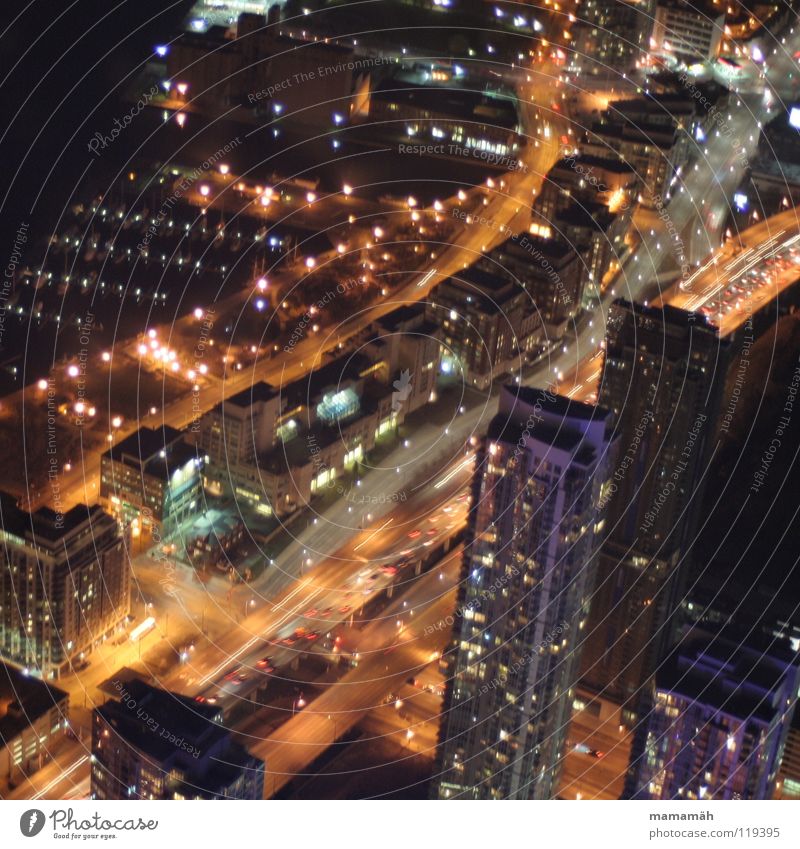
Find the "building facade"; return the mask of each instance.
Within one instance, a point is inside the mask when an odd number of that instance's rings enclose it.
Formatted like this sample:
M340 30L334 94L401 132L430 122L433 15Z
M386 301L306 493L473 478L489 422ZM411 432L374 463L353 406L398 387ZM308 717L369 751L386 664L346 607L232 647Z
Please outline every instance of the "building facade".
M685 64L709 61L717 56L724 32L725 14L721 8L705 7L700 3L681 0L660 0L656 6L652 33L650 41L651 50L662 55L671 56Z
M187 697L156 688L137 680L124 683L117 680L114 685L118 695L93 711L91 793L93 799L141 799L158 800L225 799L261 800L264 792L264 762L254 757L232 739L230 731L222 725L222 710Z
M715 416L722 379L715 380L726 345L720 342L713 327L701 317L668 306L662 309L616 301L609 317L606 353L599 402L613 412L620 443L620 457L613 472L607 507L607 521L582 663L584 684L635 711L636 694L653 673L658 658L671 640L671 620L698 517L707 454L715 429Z
M682 173L694 148L694 137L699 127L696 104L684 94L650 94L645 96L611 102L608 107L586 133L580 147L585 155L605 158L615 155L632 169L641 187L639 198L644 206L653 207L669 198L671 189Z
M345 354L278 390L262 382L219 405L200 419L195 432L197 454L209 456L205 483L212 493L232 495L247 502L264 515L287 515L308 505L315 495L338 485L337 479L352 471L381 438L390 438L408 412L404 401L412 394L414 377L401 393L393 385L402 380L402 372L391 373L385 350L378 354L371 348L372 357L362 353Z
M3 548L0 572L0 656L25 668L38 677L51 679L72 671L99 644L123 625L130 611L130 568L118 522L98 506L78 505L62 516L45 507L32 514L19 510L11 497L3 493L0 497Z
M607 411L553 395L547 390L505 387L501 393L500 408L478 453L458 606L439 745L439 771L434 789L438 798L543 799L555 797L578 672L576 651L594 581L596 540L601 521L597 509L608 474L612 419Z
M800 685L800 661L786 642L727 631L708 633L698 630L690 633L657 671L654 704L644 722L643 751L634 746L626 798L670 800L697 800L772 799Z
M588 0L581 7L581 24L576 30L576 62L584 71L596 75L616 78L646 66L648 57L649 39L652 29L652 18L655 0Z
M141 428L115 445L101 457L101 475L100 496L107 508L120 519L125 526L130 525L133 536L156 529L159 535L163 537L176 531L180 524L202 508L202 457L185 442L183 433L168 425L157 428Z
M49 761L52 748L63 735L68 725L68 713L69 697L67 693L30 675L25 674L17 667L0 662L0 779L7 781L14 786Z
M511 237L488 253L486 260L481 261L480 266L503 269L504 274L524 291L527 309L534 317L532 326L527 332L539 330L540 337L536 342L542 341L541 337L560 337L564 332L567 322L576 316L580 308L581 298L581 261L573 246L559 237L544 238L531 234L521 233Z
M541 337L542 323L531 295L526 292L522 284L514 279L502 265L490 259L443 281L432 292L426 308L428 319L440 329L442 370L479 389L489 388L498 376L519 370L528 349L535 336Z

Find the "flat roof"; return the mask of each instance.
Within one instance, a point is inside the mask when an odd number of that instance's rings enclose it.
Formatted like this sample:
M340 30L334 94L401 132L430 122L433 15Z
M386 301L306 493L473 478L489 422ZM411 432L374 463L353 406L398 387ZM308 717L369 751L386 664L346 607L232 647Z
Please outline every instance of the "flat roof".
M97 521L104 517L110 518L99 505L95 504L90 507L84 504L78 504L62 515L47 507L43 507L32 513L19 509L15 496L0 490L0 526L5 531L27 540L55 542L67 536L76 528L90 520Z
M224 403L229 404L243 408L247 408L256 403L265 402L271 400L280 394L278 390L270 384L264 381L260 381L245 389L226 399Z
M434 115L445 115L472 122L491 124L511 130L517 129L518 121L517 111L514 102L511 98L494 96L468 89L457 88L450 86L434 86L418 85L396 78L382 81L373 93L373 97L388 102L403 102L411 106L430 111Z
M141 428L108 450L103 456L140 470L146 475L163 480L168 480L171 473L180 468L199 456L197 449L183 441L181 431L166 425L155 429Z
M171 445L181 439L181 432L167 424L157 428L142 427L118 443L112 446L104 455L118 461L122 459L123 454L137 459L141 462L145 462L162 451L166 451Z
M25 674L21 669L0 660L0 742L6 745L30 725L57 705L62 705L68 698L68 694L60 689L33 676Z

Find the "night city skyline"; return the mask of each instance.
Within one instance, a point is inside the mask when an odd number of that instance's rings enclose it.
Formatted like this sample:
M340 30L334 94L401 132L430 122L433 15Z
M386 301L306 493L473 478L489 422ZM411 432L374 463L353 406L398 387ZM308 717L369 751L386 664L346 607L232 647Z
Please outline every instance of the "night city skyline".
M800 425L800 34L795 3L707 0L370 0L189 0L108 4L86 0L56 11L35 0L4 23L0 200L0 798L26 838L43 828L54 837L101 836L104 826L71 824L65 806L92 816L123 800L133 812L156 800L392 800L405 805L456 800L611 801L633 829L626 800L648 801L648 812L701 810L718 801L800 801L800 576L797 553ZM749 827L772 846L791 837L782 805L753 819L732 812L721 828ZM692 837L649 821L616 840L602 828L601 846Z

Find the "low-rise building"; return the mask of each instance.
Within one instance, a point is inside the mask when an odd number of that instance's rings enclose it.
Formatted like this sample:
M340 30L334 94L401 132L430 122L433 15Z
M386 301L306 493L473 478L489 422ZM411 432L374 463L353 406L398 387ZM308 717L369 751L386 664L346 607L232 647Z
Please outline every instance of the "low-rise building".
M410 145L440 146L440 155L477 158L484 154L484 161L509 169L515 167L519 141L519 119L514 101L509 97L475 91L463 86L433 85L398 77L382 80L370 94L368 112L371 132L403 140Z
M222 725L222 709L136 681L113 683L119 695L93 711L91 789L92 798L100 800L148 799L153 800L225 799L261 800L264 792L264 762L253 756L232 739L231 732Z
M280 13L270 13L269 19L262 14L245 12L223 24L216 23L183 33L166 48L166 74L172 99L186 103L191 110L213 115L224 113L229 116L262 121L266 119L302 128L337 126L334 115L349 119L362 74L379 63L355 59L352 48L318 39L287 35L279 25ZM319 98L319 86L325 86L326 97Z
M376 322L373 339L367 347L368 352L373 353L377 359L386 359L390 375L397 376L397 385L392 384L397 394L395 401L402 404L406 416L436 399L436 385L441 359L441 327L427 317L424 305L415 304L401 307L382 317ZM375 349L378 342L382 350Z
M559 213L578 200L584 203L602 204L613 209L631 206L636 196L638 184L637 176L631 165L613 156L590 155L578 152L562 157L550 170L543 181L542 187L535 201L532 219L532 233L546 237L552 234L548 230L549 222Z
M141 428L112 447L101 458L101 479L100 496L104 503L126 526L130 525L133 536L154 531L162 538L176 531L180 524L200 508L202 496L202 458L193 447L184 442L184 433L164 424L158 428Z
M377 439L394 432L408 411L407 400L414 395L414 375L403 376L401 353L397 355L398 371L392 373L387 351L375 357L377 341L371 343L372 358L361 353L347 353L278 390L262 382L218 406L199 421L197 453L207 453L206 485L213 492L243 499L264 515L285 515L307 505L324 487L336 486L336 478L354 467L375 445ZM424 368L420 379L427 386L429 379ZM231 439L237 444L226 448Z
M38 679L7 663L0 662L0 778L14 785L48 762L54 744L63 736L68 724L68 694L54 686Z

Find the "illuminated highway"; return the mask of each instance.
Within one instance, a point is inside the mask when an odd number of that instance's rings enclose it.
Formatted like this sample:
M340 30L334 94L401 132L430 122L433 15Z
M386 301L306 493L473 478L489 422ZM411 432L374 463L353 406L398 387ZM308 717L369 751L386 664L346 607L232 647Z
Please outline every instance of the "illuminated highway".
M736 239L728 242L686 280L679 281L653 303L657 305L665 303L688 310L703 312L718 328L722 337L735 331L747 318L778 297L781 292L800 278L800 220L795 209L791 209L760 222L740 233Z

